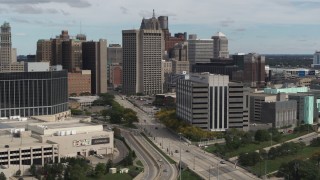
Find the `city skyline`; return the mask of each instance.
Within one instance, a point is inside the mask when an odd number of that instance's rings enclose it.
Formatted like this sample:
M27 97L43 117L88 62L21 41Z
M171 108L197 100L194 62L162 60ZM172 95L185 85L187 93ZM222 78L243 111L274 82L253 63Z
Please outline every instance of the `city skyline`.
M36 54L36 44L38 39L49 39L55 37L65 28L72 36L82 32L87 35L88 40L97 40L101 38L107 39L109 44L113 43L121 44L121 32L125 29L138 29L142 18L152 18L152 10L155 9L156 16L169 16L169 28L171 33L184 32L191 34L198 34L199 38L208 39L217 32L221 31L228 36L230 53L242 52L246 53L255 52L262 54L313 54L315 50L320 49L320 36L316 35L320 25L317 22L317 14L320 9L320 2L315 1L289 0L272 0L268 1L258 0L246 0L239 2L232 0L221 1L211 0L197 1L193 0L185 1L180 0L173 2L165 0L160 3L153 1L138 0L133 2L125 1L110 2L95 0L71 0L67 1L57 0L0 0L1 24L6 21L10 23L12 31L12 47L17 48L17 55Z

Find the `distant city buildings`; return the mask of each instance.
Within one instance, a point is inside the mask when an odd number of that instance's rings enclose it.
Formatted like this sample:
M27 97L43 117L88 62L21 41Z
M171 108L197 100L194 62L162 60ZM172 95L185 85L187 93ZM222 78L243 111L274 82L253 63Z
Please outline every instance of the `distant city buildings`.
M225 35L221 32L217 32L213 37L212 35L213 43L213 58L229 58L228 44L228 40Z
M190 66L191 69L193 65L197 63L208 63L211 61L209 60L213 58L213 40L211 39L197 39L197 35L193 34L191 34L189 35L188 44L188 55Z
M312 67L319 69L320 67L320 51L316 51L314 54Z
M11 33L11 28L9 23L7 22L5 22L0 28L1 28L0 37L0 66L9 66L12 62L12 56L11 52L12 50Z
M18 72L22 72L24 68L24 63L17 63L17 50L14 48L12 48L11 29L11 27L9 23L8 22L4 22L4 23L0 28L0 72L11 72L13 71Z

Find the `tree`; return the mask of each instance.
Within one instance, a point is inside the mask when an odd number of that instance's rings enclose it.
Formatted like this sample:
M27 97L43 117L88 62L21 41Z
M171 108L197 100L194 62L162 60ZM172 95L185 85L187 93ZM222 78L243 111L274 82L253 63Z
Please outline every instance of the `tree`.
M98 163L96 166L94 172L95 170L95 176L97 177L101 177L104 173L105 175L106 169L106 165L103 163Z
M279 169L279 172L283 172L283 173L279 173L278 172L277 176L284 176L284 172L285 173L289 175L289 177L285 176L285 179L289 179L288 178L295 180L306 179L319 179L319 172L314 164L309 161L297 160L293 160L289 162L282 164Z
M21 170L20 169L16 171L16 176L20 176L21 174Z
M0 180L6 180L7 179L4 173L2 171L0 174Z
M32 164L29 169L30 174L33 176L35 176L37 172L37 168L36 167L34 164Z
M267 141L271 139L271 137L268 131L264 130L257 130L255 134L255 140L260 142Z
M113 167L113 163L111 159L110 158L107 162L106 167L106 173L108 173L110 168L112 168Z
M312 139L310 143L310 146L317 147L319 147L320 145L320 137L319 137Z
M83 111L78 109L71 109L71 114L74 115L82 115L83 113Z
M254 166L258 161L259 163L260 157L259 153L255 152L250 152L248 153L241 153L239 156L239 162L241 165L248 166Z
M72 93L68 96L72 97L76 97L77 95L77 93Z

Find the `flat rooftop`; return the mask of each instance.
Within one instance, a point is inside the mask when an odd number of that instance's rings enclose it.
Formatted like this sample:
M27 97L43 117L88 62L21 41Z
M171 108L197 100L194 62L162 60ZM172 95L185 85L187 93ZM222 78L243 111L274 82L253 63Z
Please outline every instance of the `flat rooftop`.
M1 151L9 148L5 148L5 145L8 145L10 149L15 148L24 147L39 146L43 145L47 145L50 143L41 143L39 140L29 136L23 137L13 137L13 135L9 133L8 134L4 134L0 135L1 141L0 147L0 151Z
M66 128L83 127L92 125L96 125L98 124L88 123L90 122L80 123L79 121L75 120L71 120L67 121L56 122L48 123L43 123L39 125L43 125L47 126L48 129L55 129Z
M14 129L21 128L26 128L27 124L32 123L39 123L42 121L31 119L27 119L27 121L20 121L16 119L8 119L4 120L0 120L0 131L6 129L12 129L16 128Z
M92 102L100 98L98 97L100 96L80 96L76 97L69 97L69 99L74 100L80 103L83 102Z

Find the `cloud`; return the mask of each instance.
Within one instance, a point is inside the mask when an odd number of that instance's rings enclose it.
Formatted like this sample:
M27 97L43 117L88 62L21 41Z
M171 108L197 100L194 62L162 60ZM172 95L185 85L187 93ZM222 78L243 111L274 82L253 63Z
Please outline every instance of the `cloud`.
M30 23L30 21L25 19L26 18L22 18L12 17L9 19L14 22L21 23Z
M89 7L92 5L86 0L0 0L0 4L15 5L24 5L39 4L56 3L65 3L72 7L82 8Z
M235 23L235 21L230 19L228 19L226 20L220 21L220 25L223 27L227 27L234 23Z
M298 7L301 8L320 8L320 2L310 1L293 1L292 3L293 5Z
M0 8L0 14L3 13L8 13L9 11L8 10L4 8Z
M16 33L13 35L18 36L26 36L28 34L24 33Z
M244 28L238 28L234 30L238 32L243 32L247 30Z
M128 9L122 6L121 5L120 9L123 14L127 14L128 13Z
M146 18L147 16L147 18L152 17L152 12L145 10L141 10L140 12L139 10L139 14L138 12L139 16L144 17Z
M52 8L46 9L45 9L33 6L27 5L20 5L16 7L15 7L13 11L21 14L42 14L46 13L51 14L56 14L59 12L55 9L50 9Z

